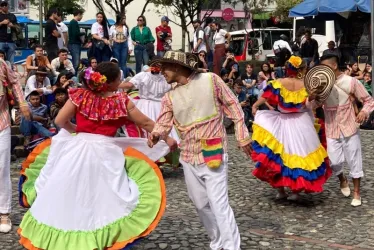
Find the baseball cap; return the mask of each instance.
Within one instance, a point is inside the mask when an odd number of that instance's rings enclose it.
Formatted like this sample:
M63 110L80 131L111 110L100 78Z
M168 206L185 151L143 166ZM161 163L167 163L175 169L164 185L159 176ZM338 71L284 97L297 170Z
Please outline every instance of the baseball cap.
M161 21L164 21L169 22L169 18L167 16L163 16L161 19Z
M119 63L118 59L114 57L111 57L110 60L110 62L114 62Z

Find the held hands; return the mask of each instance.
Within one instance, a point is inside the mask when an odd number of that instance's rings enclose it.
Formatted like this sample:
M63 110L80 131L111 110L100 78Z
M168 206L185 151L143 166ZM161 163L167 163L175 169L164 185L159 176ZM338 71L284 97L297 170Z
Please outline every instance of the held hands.
M148 137L148 141L147 143L150 148L154 148L152 147L157 144L159 142L160 138L161 137L159 133L158 133L152 132L154 133L150 133Z

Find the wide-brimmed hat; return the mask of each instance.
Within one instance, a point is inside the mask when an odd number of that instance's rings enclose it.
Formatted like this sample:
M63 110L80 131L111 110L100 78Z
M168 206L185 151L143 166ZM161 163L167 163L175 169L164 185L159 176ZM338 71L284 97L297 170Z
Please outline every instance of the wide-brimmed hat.
M173 64L174 63L190 69L194 71L198 70L198 59L196 55L179 51L167 51L162 58L158 58L153 60L148 64L151 66L162 66L162 64L169 63Z
M333 70L333 69L328 66L324 65L317 65L310 69L307 73L304 80L306 89L308 93L311 93L315 91L316 97L316 99L320 102L324 102L329 96L331 92L336 80L336 76Z

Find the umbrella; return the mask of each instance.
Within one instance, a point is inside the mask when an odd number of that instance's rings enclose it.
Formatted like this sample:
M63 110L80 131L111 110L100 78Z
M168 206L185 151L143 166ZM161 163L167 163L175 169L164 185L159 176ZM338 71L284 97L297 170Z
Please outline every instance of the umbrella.
M321 13L333 13L354 12L359 11L367 13L371 13L371 5L370 0L312 0L306 0L292 8L289 13L289 17L298 17L315 16Z

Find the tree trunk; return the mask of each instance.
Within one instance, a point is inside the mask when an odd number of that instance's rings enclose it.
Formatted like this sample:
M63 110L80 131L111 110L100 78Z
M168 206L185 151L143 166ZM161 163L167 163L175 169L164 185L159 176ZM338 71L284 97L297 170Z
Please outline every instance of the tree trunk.
M186 25L182 25L182 51L185 52L186 44L185 46L186 40L186 32L183 26L184 26Z

